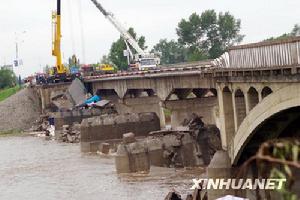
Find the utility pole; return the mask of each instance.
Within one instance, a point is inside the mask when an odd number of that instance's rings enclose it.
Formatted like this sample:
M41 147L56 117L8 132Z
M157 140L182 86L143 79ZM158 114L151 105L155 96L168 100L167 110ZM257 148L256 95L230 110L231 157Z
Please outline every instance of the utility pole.
M15 32L15 50L16 56L14 62L14 66L17 67L18 67L18 66L23 64L21 59L19 59L19 39L18 34L19 33ZM23 34L24 34L27 32L25 31L20 32ZM22 39L21 42L24 42Z

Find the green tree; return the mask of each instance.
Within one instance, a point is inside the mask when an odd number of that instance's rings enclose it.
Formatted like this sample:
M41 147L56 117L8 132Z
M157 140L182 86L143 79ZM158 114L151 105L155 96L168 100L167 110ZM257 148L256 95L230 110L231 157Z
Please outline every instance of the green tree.
M186 61L185 60L185 48L177 42L173 40L169 41L166 40L168 39L161 39L158 44L156 44L153 48L152 52L159 52L160 54L160 58L161 64L172 64L182 62Z
M293 28L290 33L285 33L277 37L271 37L263 41L271 41L275 40L286 39L290 37L293 37L300 36L300 26L299 24L295 24Z
M17 79L13 71L4 69L1 69L0 72L0 89L2 89L10 87L16 86L17 80Z
M108 58L118 69L125 70L129 67L128 66L127 58L124 56L123 51L127 49L126 45L122 37L120 37L117 41L112 44ZM146 37L142 36L138 38L133 28L129 28L128 32L130 33L133 38L137 40L138 43L142 49L146 49L147 48L145 45L145 38ZM136 52L135 50L131 48L131 52L132 51L134 55Z
M292 35L290 36L300 36L300 25L299 24L295 24L293 29L292 30L290 34Z
M107 55L103 55L101 59L100 58L100 63L103 64L111 64L111 61Z
M240 34L241 21L233 16L229 12L217 14L214 10L207 10L200 15L193 13L187 20L183 19L179 22L178 27L176 30L179 38L178 42L186 48L187 48L187 60L190 61L197 60L201 60L209 58L211 59L219 57L223 53L225 52L228 47L232 46L241 42L244 36Z

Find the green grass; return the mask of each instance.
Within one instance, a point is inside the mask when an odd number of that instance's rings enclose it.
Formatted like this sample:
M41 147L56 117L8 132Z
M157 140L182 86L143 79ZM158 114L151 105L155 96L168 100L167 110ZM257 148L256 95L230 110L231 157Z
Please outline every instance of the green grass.
M7 131L3 131L1 132L0 130L0 137L17 136L18 136L24 133L21 132L23 131L17 130L9 130Z
M21 88L22 87L16 86L15 87L6 89L0 90L0 102L4 100L14 94L18 92Z

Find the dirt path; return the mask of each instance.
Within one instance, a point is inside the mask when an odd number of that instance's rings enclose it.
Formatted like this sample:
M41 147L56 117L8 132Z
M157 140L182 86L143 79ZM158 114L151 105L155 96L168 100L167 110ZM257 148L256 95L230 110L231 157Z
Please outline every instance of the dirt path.
M33 124L40 116L40 106L39 99L32 89L28 88L25 88L8 98L1 102L0 103L0 131L17 130L25 130L30 128Z

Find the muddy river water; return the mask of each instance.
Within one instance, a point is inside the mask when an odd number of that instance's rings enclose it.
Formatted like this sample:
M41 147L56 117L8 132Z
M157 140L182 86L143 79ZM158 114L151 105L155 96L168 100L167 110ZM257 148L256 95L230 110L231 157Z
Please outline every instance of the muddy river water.
M78 144L69 144L59 143L55 141L46 141L46 139L27 136L28 137L0 137L0 199L11 200L17 199L44 200L68 199L89 200L146 200L156 200L163 199L169 191L173 188L182 193L191 193L192 179L200 175L200 170L177 170L166 168L162 168L152 167L150 174L137 174L117 175L114 164L114 159L110 157L105 157L98 155L88 155L80 153L80 148Z

